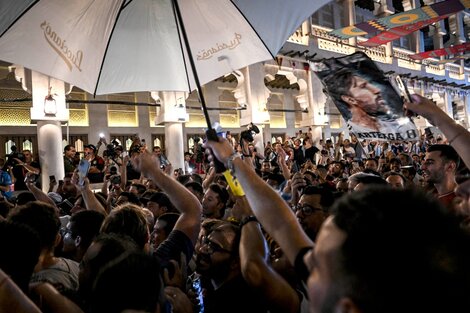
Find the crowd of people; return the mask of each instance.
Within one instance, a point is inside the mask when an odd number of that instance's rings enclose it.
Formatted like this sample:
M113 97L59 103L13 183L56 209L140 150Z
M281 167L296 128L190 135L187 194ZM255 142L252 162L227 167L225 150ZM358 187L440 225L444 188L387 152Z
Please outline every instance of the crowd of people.
M159 146L149 151L137 140L128 152L114 148L113 156L98 157L95 145L85 145L85 156L94 168L81 185L75 169L75 147L67 146L64 150L65 177L57 184L51 181L49 192L43 192L31 178L41 170L28 159L5 165L0 180L0 188L3 198L0 202L0 312L7 312L286 312L459 312L470 305L467 293L470 288L470 250L464 247L470 244L470 133L456 123L429 100L415 95L412 102L406 104L408 110L423 116L442 131L443 136L434 138L424 136L417 142L379 142L359 141L355 136L315 142L309 130L267 145L262 153L258 152L254 143L243 139L238 142L230 136L205 143L207 155L200 157L197 171L174 171ZM223 174L217 172L211 165L215 157L222 162L243 190L245 195L235 194ZM14 167L23 167L25 191L17 192L18 176L9 174ZM5 186L13 182L15 186L15 195ZM92 187L98 182L102 188L98 193Z

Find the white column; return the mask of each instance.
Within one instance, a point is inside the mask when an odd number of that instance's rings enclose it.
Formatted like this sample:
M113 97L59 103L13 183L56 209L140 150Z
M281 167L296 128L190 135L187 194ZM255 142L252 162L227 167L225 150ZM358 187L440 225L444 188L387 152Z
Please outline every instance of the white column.
M176 122L166 122L165 125L165 141L166 155L169 160L173 166L173 170L174 169L182 168L184 171L184 152L183 131L183 124Z
M267 110L267 103L270 91L265 87L264 81L265 71L263 65L259 63L243 69L241 71L244 77L244 81L245 95L247 103L247 110L241 111L240 124L242 126L247 125L252 121L255 125L269 123L270 119L269 113Z
M30 70L20 66L15 65L15 73L16 79L22 83L23 89L32 94L32 99L33 105L30 111L32 121L37 123L38 152L41 169L42 190L46 192L49 188L49 176L54 175L57 181L63 179L64 175L61 122L69 121L69 112L65 104L65 95L71 91L71 86L61 81Z
M452 119L453 117L453 110L452 106L453 98L450 92L446 90L444 96L445 112L446 110L447 115L449 115Z
M54 175L57 181L63 179L64 175L63 155L62 146L62 138L61 121L38 121L37 124L38 146L41 169L42 188L46 193L49 188L49 176Z
M465 115L465 123L468 130L470 127L470 95L465 95L463 98L464 103Z
M159 99L161 104L160 114L156 118L156 124L165 124L165 154L171 163L174 169L180 168L184 169L184 150L183 123L189 120L186 110L185 101L188 95L183 92L152 92L151 94L152 98L156 100Z

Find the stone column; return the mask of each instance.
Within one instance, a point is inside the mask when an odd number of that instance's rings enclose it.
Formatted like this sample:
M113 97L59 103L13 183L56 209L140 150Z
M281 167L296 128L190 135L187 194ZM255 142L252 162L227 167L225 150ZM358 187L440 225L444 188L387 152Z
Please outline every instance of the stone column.
M62 134L61 123L69 120L69 112L66 108L65 101L65 95L71 91L71 86L61 81L30 70L18 65L14 65L16 79L21 82L24 90L32 94L33 104L31 111L31 121L37 124L37 132L41 172L42 190L46 192L49 188L49 176L54 175L58 181L64 177L62 138Z
M61 121L38 121L37 124L38 149L41 167L42 190L46 192L49 187L49 176L54 175L57 181L63 179L64 175L63 155Z
M452 119L453 117L453 109L452 107L453 97L450 92L446 90L444 94L444 98L445 110L448 116L449 115Z
M251 121L255 124L264 124L269 123L270 117L267 108L267 104L270 92L266 87L264 83L265 72L262 64L258 63L244 69L240 71L243 75L243 87L245 91L245 97L247 105L247 110L241 112L240 125L243 126L248 125Z
M464 103L465 119L465 124L468 130L470 127L470 95L468 95L466 94L463 98Z
M165 154L172 164L174 169L180 168L184 168L184 148L183 127L183 123L188 121L189 117L186 111L185 101L188 95L184 92L152 92L151 95L155 100L159 99L161 104L160 112L156 119L155 124L165 124Z
M183 124L176 122L166 122L165 125L165 139L166 155L168 159L172 164L174 169L182 168L184 171L184 152L183 129Z

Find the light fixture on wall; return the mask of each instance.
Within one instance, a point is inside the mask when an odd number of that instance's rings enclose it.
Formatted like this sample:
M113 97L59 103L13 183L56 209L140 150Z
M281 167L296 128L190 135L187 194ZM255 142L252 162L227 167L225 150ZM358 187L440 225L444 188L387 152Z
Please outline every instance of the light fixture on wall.
M51 91L52 87L49 87L48 95L45 97L44 104L44 112L46 116L55 117L57 113L57 106L56 101L51 93Z

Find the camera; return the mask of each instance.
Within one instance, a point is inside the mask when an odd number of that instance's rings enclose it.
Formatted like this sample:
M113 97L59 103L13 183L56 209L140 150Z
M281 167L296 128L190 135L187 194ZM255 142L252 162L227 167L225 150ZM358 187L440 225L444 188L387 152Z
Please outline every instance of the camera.
M17 147L15 146L11 146L11 153L7 155L6 156L7 160L6 161L6 165L9 166L13 166L19 164L17 160L14 159L19 159L20 161L25 162L25 158L23 154L18 152L17 151Z
M115 151L115 146L112 144L108 144L106 147L106 149L103 154L105 156L111 159L114 159L117 155L117 153Z
M247 128L249 128L246 130L241 132L240 135L241 139L245 140L248 142L253 142L254 140L254 135L258 134L260 131L258 127L252 123L250 123Z
M138 155L141 151L142 145L140 144L134 144L136 145L132 145L129 150L129 155L131 155L131 156L136 153L138 153Z
M117 167L115 165L111 165L113 166L110 166L109 171L111 175L115 175L117 172Z
M116 185L122 184L121 183L121 176L119 175L113 175L110 179L111 184Z

